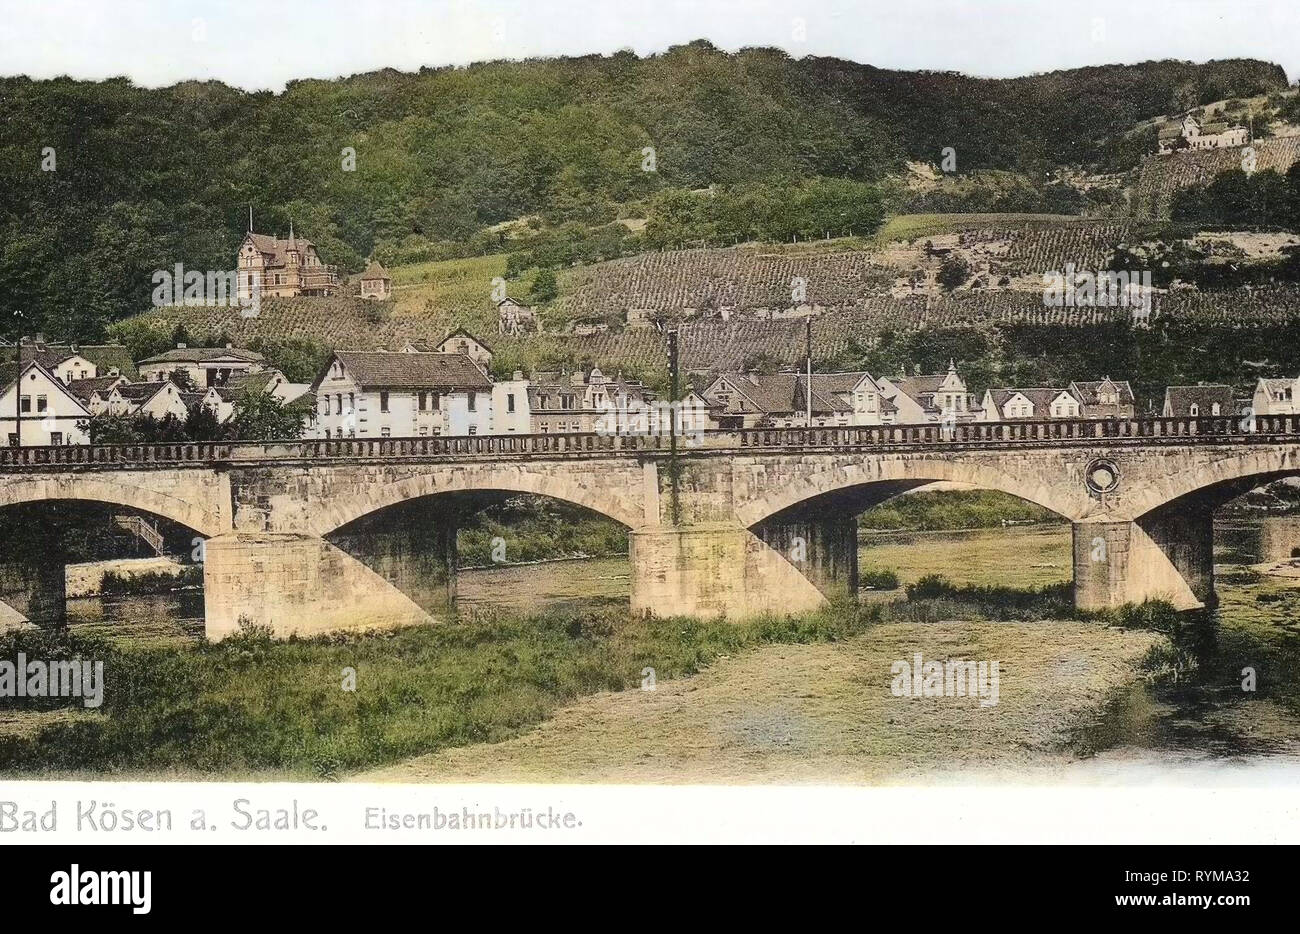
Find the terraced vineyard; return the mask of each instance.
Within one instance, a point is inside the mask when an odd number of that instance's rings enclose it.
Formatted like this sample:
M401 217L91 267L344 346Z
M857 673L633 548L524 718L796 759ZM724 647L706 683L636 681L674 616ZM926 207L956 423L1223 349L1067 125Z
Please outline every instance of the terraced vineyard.
M1198 184L1208 184L1218 174L1242 167L1243 148L1234 148L1178 153L1167 156L1152 156L1143 162L1133 193L1131 210L1135 217L1169 217L1172 197L1176 191ZM1283 174L1300 157L1300 137L1284 137L1253 142L1256 153L1256 170L1273 169Z
M560 317L617 320L629 309L679 314L689 309L783 309L799 304L840 307L853 305L866 293L888 290L897 272L879 264L872 252L856 250L809 253L771 252L759 247L747 246L721 249L703 249L650 253L571 270L561 279L562 295L556 304ZM800 301L791 295L797 277L806 280L806 291Z
M1130 317L1131 308L1045 308L1040 291L973 291L940 296L895 297L877 294L865 297L854 308L828 312L813 319L814 358L832 361L847 355L852 343L867 347L883 333L954 327L990 327L1013 324L1081 326ZM242 318L236 310L185 308L158 309L145 316L167 334L180 322L195 336L224 333L237 344L246 344L255 338L307 337L330 346L357 349L399 349L407 339L438 340L445 331L430 319L393 314L388 306L338 298L322 299L277 299L265 301L259 318ZM554 332L524 337L504 337L484 328L480 334L496 351L499 372L589 362L654 379L666 369L666 349L662 333L656 329L612 330L584 336ZM683 366L695 372L738 368L761 358L774 365L796 365L804 355L804 323L800 319L766 320L714 317L684 322L681 328ZM1172 292L1153 296L1152 321L1165 316L1246 327L1296 320L1300 315L1300 288L1291 286L1230 293Z

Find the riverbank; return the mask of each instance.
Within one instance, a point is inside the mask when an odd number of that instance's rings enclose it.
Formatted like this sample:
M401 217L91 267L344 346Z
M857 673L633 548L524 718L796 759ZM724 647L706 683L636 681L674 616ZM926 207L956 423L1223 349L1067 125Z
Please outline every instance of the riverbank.
M1019 623L883 623L841 642L800 645L764 645L722 659L695 678L656 683L655 688L600 693L572 704L527 734L502 742L451 749L354 776L354 780L383 782L826 783L914 782L944 770L979 767L1018 770L1065 766L1078 757L1070 742L1080 722L1099 715L1108 696L1143 680L1143 661L1164 640L1159 634L1065 621ZM975 697L895 697L893 663L911 661L917 652L927 659L999 660L1000 679L996 705L984 706Z

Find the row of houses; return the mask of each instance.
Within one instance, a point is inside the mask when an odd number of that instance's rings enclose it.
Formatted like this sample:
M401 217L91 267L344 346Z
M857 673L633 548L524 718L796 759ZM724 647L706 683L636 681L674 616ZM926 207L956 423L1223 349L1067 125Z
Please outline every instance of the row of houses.
M245 393L266 393L303 413L304 436L323 439L605 432L666 431L670 411L680 430L800 427L808 423L820 427L1134 417L1136 405L1130 382L1106 377L1051 387L1005 387L973 392L953 360L943 373L876 378L866 371L808 374L799 372L726 372L707 378L701 391L689 386L682 401L670 410L640 381L595 368L514 373L504 380L491 377L492 347L462 328L431 344L413 341L396 350L336 350L311 384L291 383L258 353L247 349L178 346L132 365L139 373L133 380L118 366L123 348L24 344L17 361L0 365L0 436L8 445L88 444L90 420L103 415L185 419L196 405L206 407L220 423L233 418ZM1168 387L1161 414L1172 417L1208 417L1243 413L1300 415L1300 379L1261 379L1251 399L1237 399L1226 384Z
M970 389L951 360L946 373L876 378L867 372L813 373L811 377L795 372L764 374L753 372L720 374L701 393L721 428L800 427L810 422L817 427L1047 419L1133 417L1135 404L1130 383L1106 378L1096 381L1075 381L1061 388L990 388L980 397Z
M266 392L287 405L305 395L308 385L290 383L283 374L267 365L262 354L239 348L188 348L184 345L140 361L135 379L127 374L137 369L120 345L50 345L38 340L20 343L13 361L0 363L0 437L7 446L53 446L90 443L89 423L98 416L147 416L164 421L169 415L184 421L195 404L208 408L219 423L234 418L239 398L251 391Z

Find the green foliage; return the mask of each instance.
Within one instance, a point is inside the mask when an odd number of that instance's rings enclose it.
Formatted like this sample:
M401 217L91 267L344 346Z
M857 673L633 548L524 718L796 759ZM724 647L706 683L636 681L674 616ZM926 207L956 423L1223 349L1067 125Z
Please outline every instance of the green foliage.
M295 407L283 405L280 400L268 393L257 391L242 393L236 403L235 416L226 427L226 437L240 440L271 440L300 438L303 430L302 414Z
M964 284L970 276L970 266L964 257L954 254L943 261L936 275L937 282L946 289L950 291Z
M558 294L558 288L554 271L548 268L544 268L539 270L533 282L531 290L531 297L533 302L539 304L554 300Z
M1020 524L1061 521L1059 516L1044 508L1005 493L988 490L952 490L948 491L921 491L894 498L869 509L859 517L859 527L864 529L925 531L956 530L999 527L1009 523Z
M631 618L625 610L537 614L379 632L276 641L265 626L252 620L223 642L148 649L120 647L65 632L0 635L0 657L91 658L103 660L106 682L104 705L94 713L48 725L33 734L0 734L0 768L27 771L185 768L208 773L280 769L302 777L324 777L455 746L506 739L545 719L559 706L595 692L626 690L639 684L646 665L662 680L693 674L719 657L761 643L808 643L841 640L863 632L873 613L846 606L802 616L766 617L750 622ZM340 671L347 666L363 674L356 692L340 690ZM67 706L69 699L52 699L49 704Z
M0 337L41 330L52 338L98 340L112 324L149 306L156 269L229 270L254 204L256 229L284 234L290 224L317 243L326 261L355 272L372 253L389 264L509 251L511 233L498 225L534 217L547 228L604 228L634 205L656 201L661 244L759 235L779 240L870 228L876 209L869 197L857 215L851 187L901 170L905 158L936 162L945 146L957 146L963 170L1002 169L1041 179L1045 166L1091 160L1105 139L1154 114L1217 99L1282 90L1287 80L1280 67L1246 59L1194 64L1170 61L1082 69L997 81L946 73L890 71L828 58L793 59L777 49L748 49L729 55L700 40L642 59L629 52L569 59L492 62L403 73L387 70L340 79L292 81L282 94L246 93L215 82L188 81L162 89L138 88L122 77L99 82L0 78ZM680 200L713 184L731 204L721 217L695 218ZM357 172L340 172L339 152L364 136ZM39 172L34 140L57 151L57 172ZM761 226L747 215L760 207Z
M1189 221L1205 226L1224 228L1273 228L1300 229L1300 163L1295 163L1285 176L1271 169L1248 174L1242 168L1218 174L1207 184L1193 186L1174 193L1171 204L1171 217L1176 221Z

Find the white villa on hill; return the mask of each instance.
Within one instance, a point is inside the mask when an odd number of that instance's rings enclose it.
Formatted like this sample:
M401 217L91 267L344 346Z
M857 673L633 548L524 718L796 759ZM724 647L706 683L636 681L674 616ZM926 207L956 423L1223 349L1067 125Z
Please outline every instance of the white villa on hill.
M1166 155L1184 149L1196 151L1210 149L1243 146L1249 141L1250 135L1246 127L1236 124L1230 125L1225 122L1203 123L1189 112L1179 124L1168 124L1160 130L1158 136L1159 153Z

